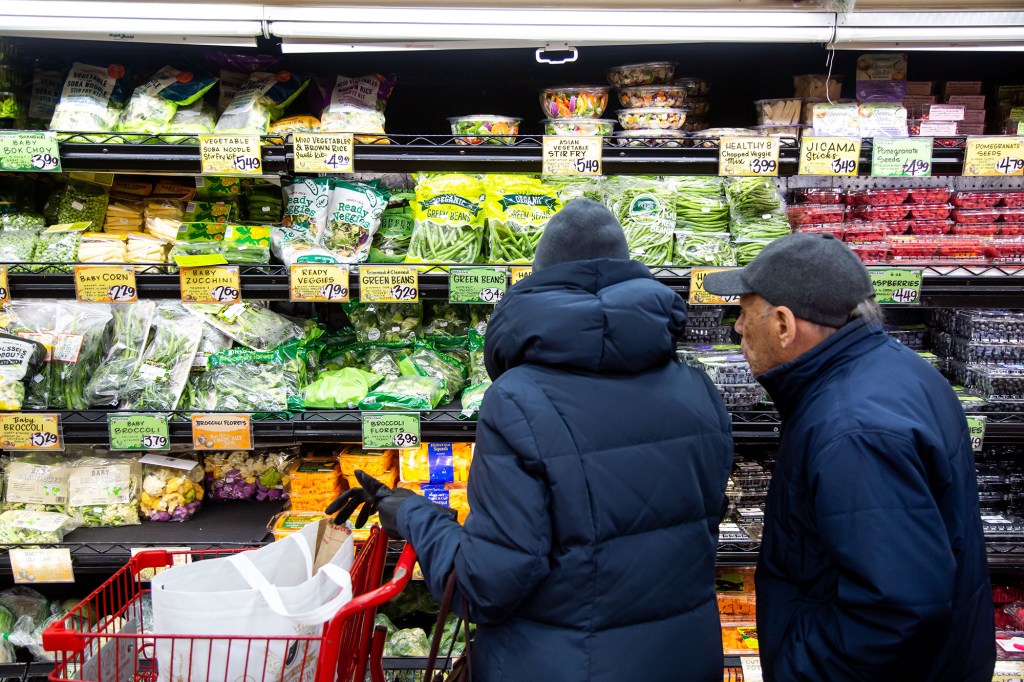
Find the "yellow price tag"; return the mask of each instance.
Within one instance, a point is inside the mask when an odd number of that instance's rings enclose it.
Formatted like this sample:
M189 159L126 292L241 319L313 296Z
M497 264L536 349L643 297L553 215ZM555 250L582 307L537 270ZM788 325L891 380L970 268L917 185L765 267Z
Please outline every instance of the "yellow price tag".
M212 266L208 267L184 267L180 269L180 278L181 300L187 303L237 303L241 301L240 278L238 266Z
M603 137L599 136L572 137L566 136L544 136L543 141L542 174L547 175L559 175L563 176L578 175L598 176L602 174L603 144Z
M76 265L74 269L74 278L77 300L81 302L112 303L134 302L138 301L135 273L133 266L123 265L108 266L100 265Z
M760 176L777 176L780 144L779 137L722 137L719 143L719 175L727 177Z
M15 583L25 584L40 583L74 583L74 576L70 552L69 548L31 549L12 549L8 551Z
M217 175L259 175L262 171L260 137L255 135L199 135L202 173Z
M690 305L733 305L739 302L739 296L718 296L705 291L704 286L704 280L707 274L720 271L733 269L731 268L695 268L691 270L690 280L689 295L688 301Z
M806 137L802 139L799 169L799 174L804 175L839 176L855 176L858 172L860 160L861 142L860 138L830 137Z
M353 173L354 156L353 139L352 133L294 133L292 137L293 143L293 151L294 171L298 173Z
M360 291L359 300L365 302L391 303L396 302L415 302L419 300L418 279L418 269L413 266L365 266L360 266L358 275Z
M349 271L346 265L332 264L293 264L290 268L290 300L294 302L344 302L350 300L349 277Z
M7 266L0 266L0 303L5 303L10 301L10 291Z
M999 177L1024 175L1024 140L1016 136L1004 137L969 137L967 140L963 175L974 177Z
M517 266L511 268L510 282L510 286L515 284L532 274L532 266Z
M251 417L245 414L194 414L191 419L192 425L193 448L197 450L250 450L254 448L253 443Z
M6 450L24 450L59 451L64 449L59 414L41 414L15 413L0 415L0 447Z

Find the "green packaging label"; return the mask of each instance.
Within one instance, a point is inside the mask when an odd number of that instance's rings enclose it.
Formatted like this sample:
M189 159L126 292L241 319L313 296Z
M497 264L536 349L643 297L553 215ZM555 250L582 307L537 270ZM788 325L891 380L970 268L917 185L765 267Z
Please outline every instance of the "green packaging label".
M169 450L170 446L168 418L168 414L157 414L140 413L136 414L114 414L108 415L110 450L150 451Z
M361 416L362 420L362 432L363 448L367 450L375 450L399 448L417 448L420 443L420 417L418 413L382 412L363 412Z

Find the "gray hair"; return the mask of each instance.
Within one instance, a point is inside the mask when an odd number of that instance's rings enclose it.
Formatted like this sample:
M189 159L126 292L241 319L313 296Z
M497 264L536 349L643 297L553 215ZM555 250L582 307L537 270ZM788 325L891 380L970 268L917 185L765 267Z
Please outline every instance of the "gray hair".
M874 296L860 302L850 313L849 317L850 321L859 319L869 323L884 323L884 312Z

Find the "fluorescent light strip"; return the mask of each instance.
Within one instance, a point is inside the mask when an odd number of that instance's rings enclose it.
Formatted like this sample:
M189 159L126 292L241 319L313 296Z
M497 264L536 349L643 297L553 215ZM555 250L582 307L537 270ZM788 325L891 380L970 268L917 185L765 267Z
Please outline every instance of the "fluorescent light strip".
M111 21L107 19L34 16L22 16L14 17L3 14L0 9L0 34L8 35L44 32L56 34L68 32L101 34L115 33L147 35L222 36L236 36L253 37L262 34L262 23L250 21L212 21L181 19L168 20L158 19L136 19Z
M164 34L138 34L119 32L109 30L104 33L65 31L67 32L28 31L20 32L0 28L0 35L15 37L42 38L47 39L134 43L229 47L257 47L256 38L251 36L207 36Z
M153 2L124 2L29 0L4 0L0 5L0 21L19 16L33 17L46 16L56 20L76 18L131 19L156 19L177 20L183 17L202 16L204 20L251 21L261 21L264 17L263 6L256 4L235 4L201 3L193 4ZM0 23L0 28L6 28L6 24Z

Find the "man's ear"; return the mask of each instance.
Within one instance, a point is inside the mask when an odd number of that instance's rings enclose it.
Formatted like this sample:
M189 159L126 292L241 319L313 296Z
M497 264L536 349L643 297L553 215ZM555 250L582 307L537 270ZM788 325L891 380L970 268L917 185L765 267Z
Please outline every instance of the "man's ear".
M792 348L798 341L798 337L799 331L796 318L793 312L787 306L776 306L771 313L773 325L773 329L778 341L780 347L784 349Z

